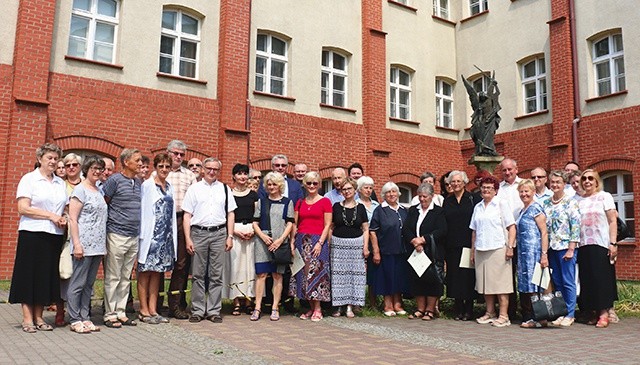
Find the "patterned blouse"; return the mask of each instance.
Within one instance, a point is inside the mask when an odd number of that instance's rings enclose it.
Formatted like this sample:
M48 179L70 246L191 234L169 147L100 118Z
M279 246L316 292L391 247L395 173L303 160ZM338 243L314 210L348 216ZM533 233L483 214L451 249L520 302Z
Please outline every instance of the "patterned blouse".
M580 231L581 217L577 200L565 195L558 204L552 204L552 198L545 200L543 207L545 213L547 217L547 226L549 237L549 244L551 249L556 250L565 250L569 248L569 242L580 242Z

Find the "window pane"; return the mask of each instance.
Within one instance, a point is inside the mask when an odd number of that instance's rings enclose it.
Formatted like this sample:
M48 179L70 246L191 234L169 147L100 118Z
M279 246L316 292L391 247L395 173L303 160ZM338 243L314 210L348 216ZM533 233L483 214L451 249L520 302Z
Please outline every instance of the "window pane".
M529 98L537 96L536 95L536 86L535 82L530 82L532 83L525 84L525 98Z
M625 212L625 218L629 219L633 219L634 217L634 210L633 201L626 201L628 202L624 202Z
M532 100L527 100L526 103L526 112L528 113L532 113L537 111L537 109L536 100L534 99Z
M279 55L284 56L286 51L286 43L281 40L274 37L272 37L272 53L275 54Z
M94 46L94 60L104 62L110 63L112 62L113 50L113 46L108 44L95 43Z
M117 4L117 2L113 0L98 0L98 8L97 10L98 14L114 17L116 16Z
M607 80L607 81L598 82L598 96L607 95L611 93L611 85L610 81Z
M159 72L160 71L161 72L170 74L172 71L172 59L168 57L162 56L160 56Z
M271 88L270 92L274 94L283 95L284 93L284 83L282 82L284 81L271 79Z
M333 96L333 105L343 107L344 105L344 95L340 93L335 93L334 91Z
M400 111L399 118L407 120L409 119L409 111L407 107L401 105L399 109L399 110Z
M397 75L398 69L394 68L392 68L390 74L390 82L392 83L396 83L397 81Z
M594 44L595 52L595 56L598 57L603 56L609 54L609 40L610 39L606 38Z
M484 87L483 78L484 77L481 77L473 82L473 85L474 89L476 92L485 91Z
M546 69L545 60L546 59L542 58L538 60L538 64L539 74L542 74L546 73Z
M532 61L524 65L523 69L524 77L527 78L532 77L536 75L536 62L534 61Z
M85 57L86 51L86 41L84 40L73 37L70 37L69 42L69 47L68 52L67 54L71 56L81 57Z
M182 57L187 58L195 60L196 59L197 47L197 43L182 40L180 50L181 48L180 55Z
M176 23L177 13L173 11L165 11L163 12L162 21L162 28L174 30L176 29Z
M345 91L345 78L341 76L335 75L333 77L333 88L334 90Z
M265 75L266 73L266 59L260 57L256 57L256 74Z
M71 20L70 33L71 36L86 38L88 30L89 24L89 20L87 19L75 16L72 16Z
M101 42L113 44L114 42L114 35L115 27L112 25L101 23L96 23L96 29L95 40Z
M452 86L447 83L443 82L442 83L442 94L444 95L451 96L452 94Z
M599 80L603 79L611 77L610 76L610 71L608 62L603 62L596 65L596 79Z
M256 75L255 84L255 89L258 91L264 91L264 77L260 75Z
M179 74L182 76L186 77L195 78L196 64L197 63L193 62L181 60L180 63L180 67Z
M74 0L73 3L73 9L77 9L81 10L90 11L91 4L91 0Z
M409 86L410 84L410 78L408 73L401 71L399 71L399 83L402 85Z
M326 104L328 103L328 90L323 88L321 91L321 103Z
M628 174L624 174L626 175L623 175L623 192L626 193L633 193L633 182L632 175Z
M400 98L400 104L403 105L409 105L410 95L410 93L406 91L400 90L399 94Z
M194 18L184 14L182 14L182 32L194 35L198 35L198 23L197 19Z
M174 39L169 37L163 36L161 36L161 45L160 52L166 54L173 54Z
M326 88L328 88L329 80L329 74L324 72L322 72L321 77L321 87Z
M443 113L447 115L451 115L452 113L452 103L449 101L443 101Z
M346 63L345 61L345 57L342 56L338 54L334 53L333 56L333 68L336 69L341 70L345 70Z
M285 64L281 62L273 61L272 59L271 66L271 76L274 76L280 78L284 78L284 74Z
M322 51L322 66L328 67L329 65L329 52L327 51Z
M257 50L266 52L267 48L267 36L265 35L259 34L257 37Z
M623 45L622 38L621 34L617 34L612 36L613 37L614 51L617 52L623 51Z
M617 194L618 193L617 188L617 175L606 178L606 179L603 180L603 189L613 195Z

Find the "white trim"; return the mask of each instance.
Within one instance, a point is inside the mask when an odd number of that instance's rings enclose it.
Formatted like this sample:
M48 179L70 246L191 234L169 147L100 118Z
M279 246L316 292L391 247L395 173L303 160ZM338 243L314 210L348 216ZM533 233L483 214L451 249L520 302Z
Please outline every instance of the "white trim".
M602 96L625 90L626 88L624 68L624 53L621 33L616 33L598 39L592 42L592 61L594 69L594 84L596 96ZM606 41L608 53L597 57L597 45L603 41ZM608 71L608 75L599 77L598 65L605 65L604 71ZM620 39L620 49L617 49L615 39ZM622 70L617 69L620 64L622 66ZM601 84L604 89L599 89Z
M444 19L449 19L450 7L450 0L433 0L433 15Z
M256 62L255 75L256 79L255 88L256 91L286 96L287 94L287 83L288 61L288 49L289 45L288 41L270 34L262 33L258 33L257 39L262 36L266 37L265 40L265 50L259 50L256 39ZM280 55L272 52L272 44L274 39L284 43L284 55ZM272 75L272 68L274 63L279 63L283 64L283 70L282 77ZM274 80L282 82L282 93L275 92L272 88ZM258 73L258 59L262 59L265 60L265 73ZM259 76L263 81L262 88L259 87L257 80Z
M411 120L411 100L412 94L411 83L412 73L404 70L398 67L391 67L390 74L390 117L407 120ZM407 75L408 82L405 84L401 83L400 78L401 74ZM405 104L401 104L400 99L401 95L407 95L407 101Z
M163 10L162 14L169 13L176 13L176 18L175 29L165 28L161 26L161 42L159 55L159 59L171 59L170 73L163 69L159 60L159 72L165 73L177 76L192 78L197 79L199 74L199 58L200 48L201 21L193 14L174 9L169 8ZM194 19L197 23L197 35L186 33L181 31L184 16ZM195 44L195 58L182 57L180 53L182 41ZM163 37L168 38L173 40L171 53L162 53L162 41ZM193 75L185 73L181 74L180 66L182 62L192 64L195 66Z
M435 85L436 117L436 125L441 127L448 128L453 128L454 123L453 110L453 85L446 81L440 79L436 79ZM449 87L450 94L446 94L444 91L444 85L450 86ZM448 103L449 107L449 113L444 113L445 107ZM445 120L445 117L448 117L448 121Z
M543 56L528 61L520 65L522 85L523 105L523 110L524 114L528 114L547 110L547 95L546 70L545 58ZM532 63L534 68L533 75L528 76L525 74L527 66L531 65ZM534 95L530 96L527 96L527 87L532 85L534 88ZM530 103L532 103L532 109L528 108Z
M348 90L348 57L338 52L329 50L322 50L321 77L321 103L341 107L346 107L348 104L347 98ZM342 57L344 68L342 69L334 67L334 56ZM342 78L344 90L339 90L335 88L334 81L335 78ZM336 94L342 95L342 103L337 102L334 98ZM327 76L327 86L322 86L323 79L326 74ZM324 65L325 54L327 55L328 63Z
M469 0L469 9L470 15L474 15L488 10L488 0Z
M609 192L612 196L617 208L618 215L621 220L625 221L629 227L633 228L635 223L635 216L628 217L626 212L625 203L631 203L633 206L634 200L634 195L633 191L629 192L624 190L624 176L627 175L632 178L632 174L625 171L615 171L602 176L603 182L610 178L615 178L616 190L616 194ZM633 186L633 178L631 183ZM603 187L607 187L605 183Z
M117 38L119 21L120 1L114 0L116 7L114 17L98 13L98 2L101 0L90 0L90 11L77 8L72 8L70 22L70 28L74 18L88 21L88 27L86 37L72 35L70 30L68 48L66 53L70 56L84 58L101 62L114 63L116 58ZM104 24L113 27L113 43L103 42L96 40L96 29L98 24ZM112 49L110 60L96 58L95 49L97 45L110 46ZM84 55L76 52L70 53L72 42L81 43L85 43Z

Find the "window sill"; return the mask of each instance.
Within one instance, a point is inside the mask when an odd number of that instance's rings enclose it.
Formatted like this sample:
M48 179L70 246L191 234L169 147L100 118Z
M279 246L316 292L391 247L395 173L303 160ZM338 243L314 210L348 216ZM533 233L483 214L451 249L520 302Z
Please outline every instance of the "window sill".
M321 108L325 108L334 109L338 110L355 114L357 111L354 109L347 108L328 104L321 103L319 104Z
M586 103L588 103L604 99L618 96L627 94L628 92L628 90L625 90L621 91L605 95L591 98L585 100Z
M66 61L67 60L82 62L101 66L104 66L116 69L122 70L124 67L123 65L115 64L104 62L87 59L73 56L65 55L64 57Z
M156 72L156 76L161 78L165 78L183 81L205 85L208 83L206 80L200 80L186 77L173 75L160 72Z
M633 247L637 246L636 241L635 239L628 239L630 240L625 240L618 243L618 246L629 247Z
M32 104L41 106L45 106L45 107L50 105L50 101L43 99L35 98L23 96L14 96L15 103Z
M436 125L436 130L440 130L448 132L453 132L458 133L461 131L458 129L445 127Z
M489 13L489 10L485 10L485 11L480 12L476 14L470 16L464 19L460 20L460 23L463 23L475 18L482 16Z
M391 0L387 0L388 2L389 3L402 8L415 12L417 12L418 9L414 7L401 3L397 1Z
M450 20L434 15L432 15L432 19L451 25L455 26L456 24L456 22Z
M286 96L275 94L268 93L257 91L253 91L254 96L255 95L269 97L288 101L295 102L296 98Z
M514 118L516 121L524 119L541 115L548 114L549 110L543 110L539 111L523 115L514 117Z
M416 126L420 126L420 122L416 121L401 119L399 118L389 117L389 120L392 122L404 123Z

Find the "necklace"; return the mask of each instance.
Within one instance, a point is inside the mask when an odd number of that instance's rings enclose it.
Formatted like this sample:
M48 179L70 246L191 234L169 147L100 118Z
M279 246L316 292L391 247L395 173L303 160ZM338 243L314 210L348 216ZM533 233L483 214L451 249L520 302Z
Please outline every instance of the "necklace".
M558 200L555 200L552 195L551 200L551 201L553 204L557 204L561 202L564 197L564 193Z
M353 216L351 220L352 221L348 221L346 216L346 212L347 208L343 205L342 206L342 216L345 226L352 227L354 226L356 221L357 215L355 209L354 210Z

